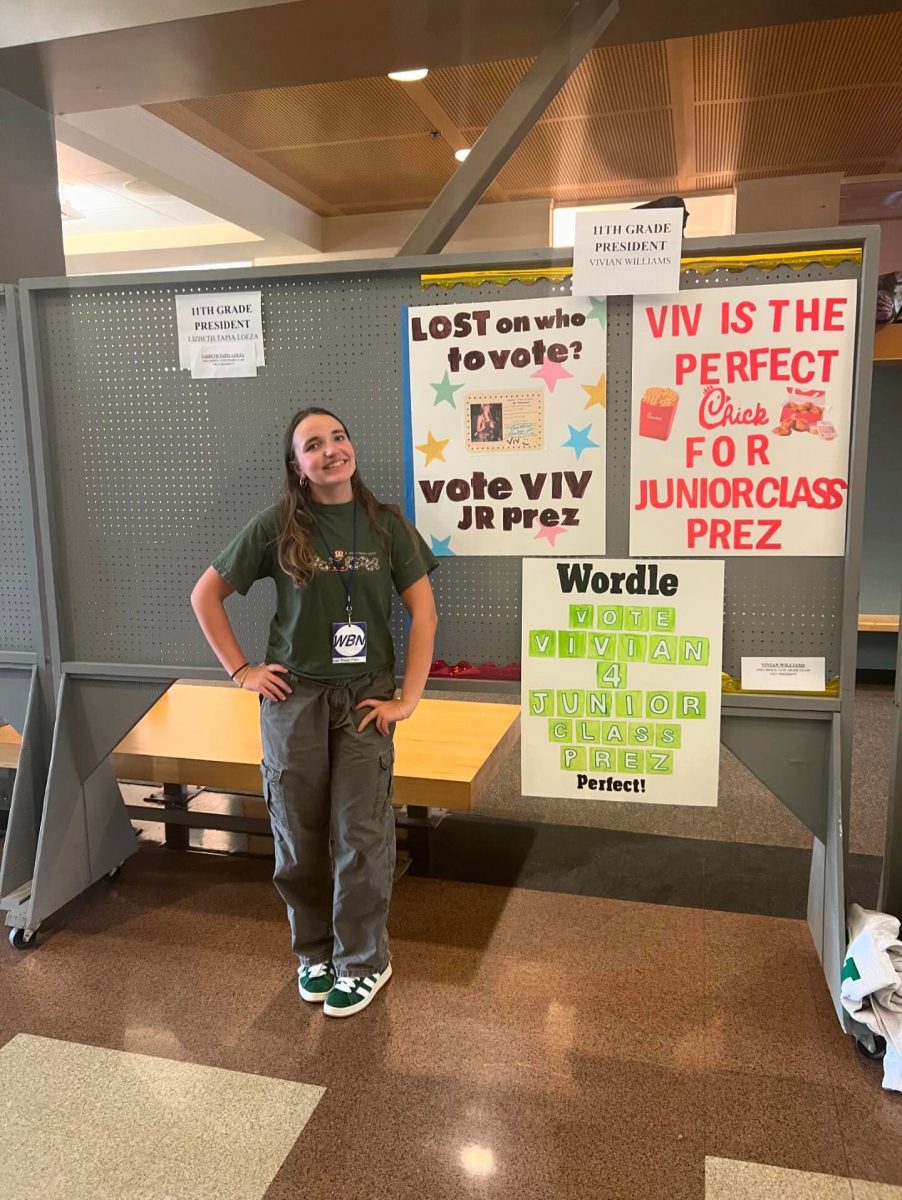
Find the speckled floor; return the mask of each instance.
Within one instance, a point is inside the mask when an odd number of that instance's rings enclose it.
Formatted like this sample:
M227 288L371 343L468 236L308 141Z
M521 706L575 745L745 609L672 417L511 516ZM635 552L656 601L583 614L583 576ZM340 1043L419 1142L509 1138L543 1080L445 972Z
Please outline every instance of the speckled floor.
M211 1139L203 1090L180 1083L158 1092L167 1098L166 1121L147 1119L147 1096L132 1104L121 1084L79 1091L81 1120L27 1088L0 1140L0 1198L197 1200L197 1163L209 1161L219 1200L292 1200L305 1195L430 1200L457 1197L704 1200L706 1184L712 1197L833 1196L790 1171L840 1178L838 1196L882 1200L893 1193L845 1181L902 1186L902 1097L881 1092L879 1066L862 1059L838 1027L804 923L796 920L525 889L403 877L397 884L391 922L395 976L367 1011L348 1021L333 1022L297 998L285 924L265 859L183 853L148 844L126 863L117 882L97 884L43 929L38 948L22 952L0 943L0 1061L27 1046L20 1034L164 1059L160 1079L183 1064L222 1069L239 1111L217 1108L231 1136ZM235 1168L257 1145L280 1146L285 1127L270 1135L265 1090L269 1080L296 1085L298 1131L282 1162L277 1148L250 1181ZM189 1149L168 1154L192 1163L182 1180L153 1178L153 1151L174 1122ZM148 1165L144 1189L121 1186L111 1142L127 1149L137 1139ZM34 1148L57 1146L63 1117L71 1131L69 1153L42 1160ZM17 1145L31 1145L27 1180L15 1169ZM240 1081L248 1075L258 1098L248 1107ZM66 1183L66 1162L90 1190ZM783 1169L749 1174L742 1162ZM95 1086L112 1059L100 1057Z

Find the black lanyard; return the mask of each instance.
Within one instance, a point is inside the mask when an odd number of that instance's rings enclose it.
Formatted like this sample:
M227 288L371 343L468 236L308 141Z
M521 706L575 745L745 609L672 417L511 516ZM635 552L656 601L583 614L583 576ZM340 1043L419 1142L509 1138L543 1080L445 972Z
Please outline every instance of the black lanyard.
M346 611L348 623L351 624L352 612L351 595L357 566L356 553L357 518L357 506L355 501L353 506L352 535L352 549L351 562L342 571L340 563L331 549L317 521L317 530L329 556L329 560L333 568L338 575L346 596ZM347 582L345 576L349 577Z

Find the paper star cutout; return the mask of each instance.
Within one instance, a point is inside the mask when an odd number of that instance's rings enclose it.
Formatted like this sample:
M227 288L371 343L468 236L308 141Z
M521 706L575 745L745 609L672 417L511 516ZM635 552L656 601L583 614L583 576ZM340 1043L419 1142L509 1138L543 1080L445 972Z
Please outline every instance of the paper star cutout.
M425 466L427 466L433 461L440 461L445 462L443 453L450 439L439 440L434 438L430 430L427 435L427 442L416 446L416 449L425 454Z
M603 372L600 376L596 385L581 385L582 389L588 394L589 398L584 406L586 410L595 404L606 409L606 376Z
M531 378L538 378L543 380L548 387L549 391L554 392L556 384L562 379L567 378L572 378L572 374L565 369L561 364L552 361L546 356L541 368L531 374Z
M432 544L431 547L433 554L437 556L455 556L455 552L450 549L450 541L451 535L443 539L437 539L434 535L430 535Z
M591 423L579 431L568 423L568 428L570 432L570 438L561 445L564 447L569 447L574 449L578 461L583 451L592 448L598 448L598 444L591 441L588 435L592 427Z
M567 531L566 527L562 526L549 526L541 525L535 536L534 540L545 537L552 548L555 548L556 538Z
M601 329L604 329L606 325L606 299L593 296L589 298L591 302L591 306L590 311L587 315L587 320L595 319L599 321Z
M448 403L452 408L456 408L456 402L454 398L454 393L465 385L462 384L456 385L451 384L446 370L442 380L439 384L433 383L430 385L434 390L436 394L434 402L435 407L442 402Z

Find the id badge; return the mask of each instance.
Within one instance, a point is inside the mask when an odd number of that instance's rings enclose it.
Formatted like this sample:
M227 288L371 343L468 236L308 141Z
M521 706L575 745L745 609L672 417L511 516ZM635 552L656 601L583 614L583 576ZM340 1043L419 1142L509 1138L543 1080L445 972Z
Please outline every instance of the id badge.
M333 623L332 664L339 664L344 663L355 664L366 662L367 639L367 622L361 621L348 623Z

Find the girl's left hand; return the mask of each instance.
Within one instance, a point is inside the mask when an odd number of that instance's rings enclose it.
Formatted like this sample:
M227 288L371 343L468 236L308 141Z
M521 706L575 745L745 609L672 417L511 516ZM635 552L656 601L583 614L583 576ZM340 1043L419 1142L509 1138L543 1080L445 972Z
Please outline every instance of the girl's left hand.
M368 707L371 711L366 716L358 727L358 732L362 732L371 721L375 720L377 729L383 736L387 735L391 724L407 719L411 713L406 712L400 701L396 699L387 700L371 699L365 699L356 705L357 709Z

